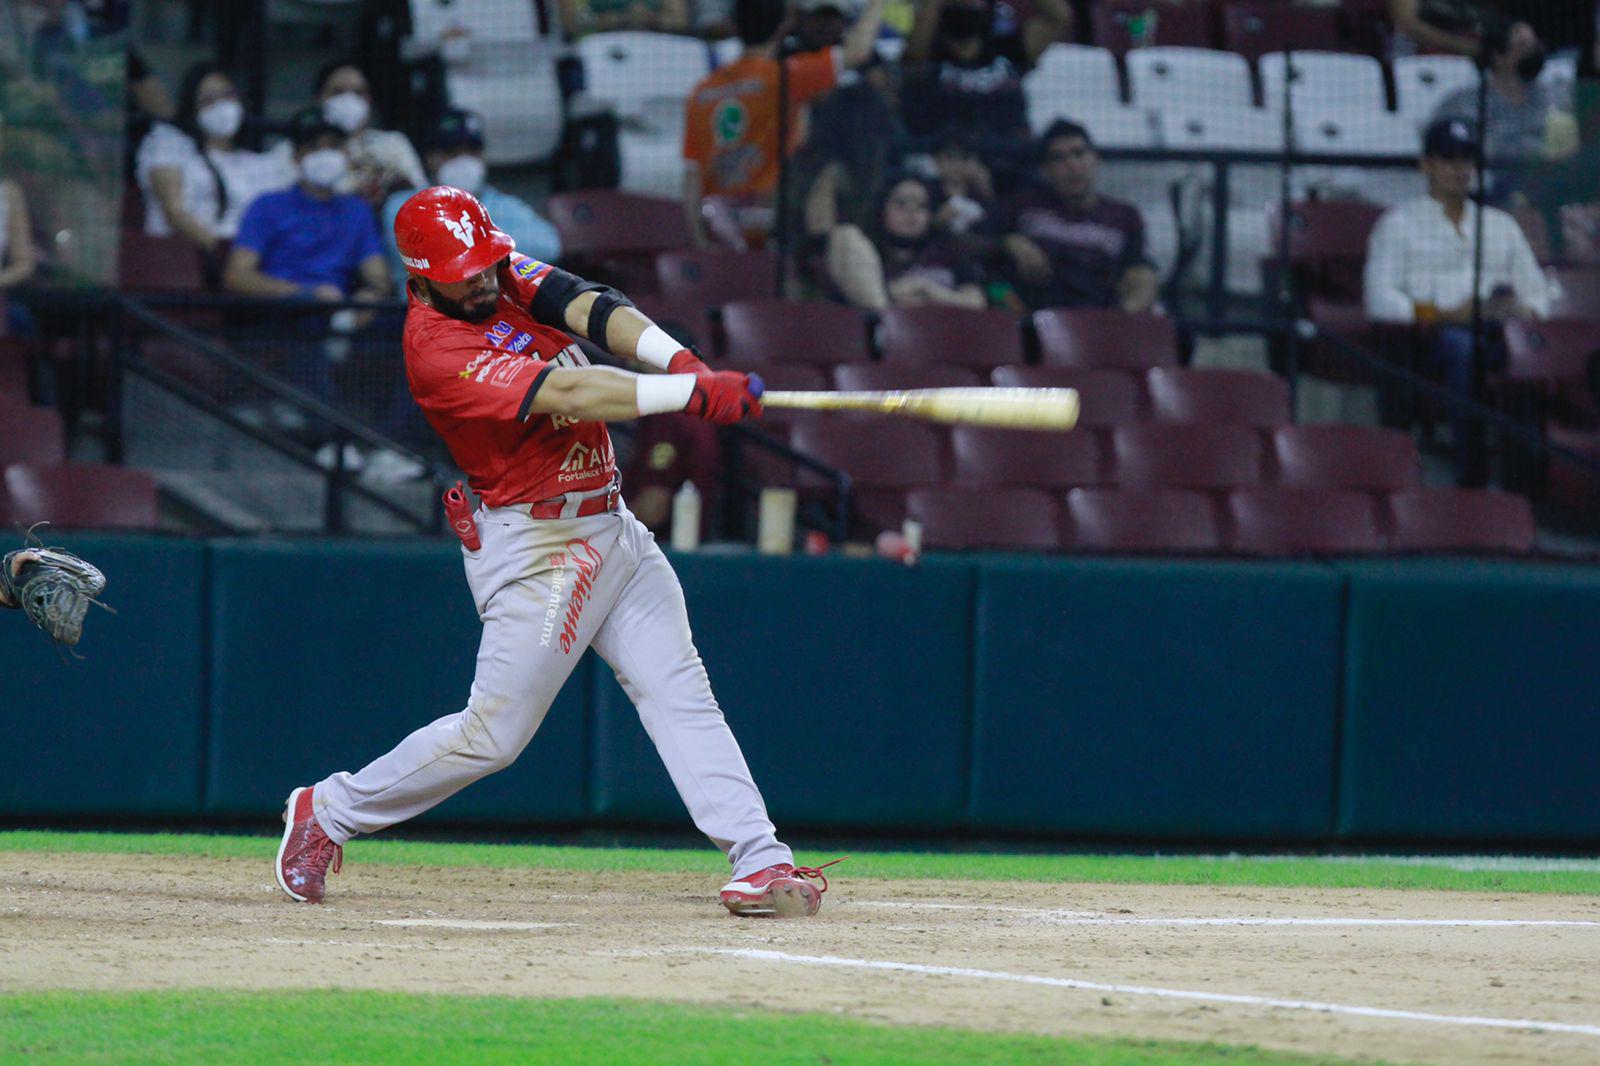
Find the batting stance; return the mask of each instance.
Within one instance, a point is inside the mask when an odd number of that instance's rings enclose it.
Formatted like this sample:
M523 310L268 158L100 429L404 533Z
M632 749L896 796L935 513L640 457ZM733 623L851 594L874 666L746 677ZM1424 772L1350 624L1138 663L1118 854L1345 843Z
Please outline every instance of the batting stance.
M816 914L827 882L817 869L794 867L790 849L778 840L759 791L721 711L692 640L681 586L652 536L621 502L607 421L678 410L724 425L761 414L759 379L711 370L612 290L519 254L473 195L442 185L413 195L395 221L397 243L410 276L403 349L411 393L482 500L475 514L460 506L450 517L463 542L466 577L484 628L466 709L426 725L356 773L340 772L289 793L276 869L278 884L295 901L321 902L329 869L339 872L344 842L419 815L479 778L510 765L526 747L585 648L592 647L615 669L696 825L727 854L734 873L719 899L735 915L789 917ZM568 332L668 372L639 375L589 364Z

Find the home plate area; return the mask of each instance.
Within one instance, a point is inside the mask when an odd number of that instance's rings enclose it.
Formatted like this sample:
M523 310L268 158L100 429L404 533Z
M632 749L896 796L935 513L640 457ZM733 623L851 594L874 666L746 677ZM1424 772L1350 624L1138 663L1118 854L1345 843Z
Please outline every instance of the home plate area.
M714 903L717 884L695 875L346 865L322 907L289 904L271 881L269 856L263 861L82 854L0 854L0 989L268 988L317 986L552 997L599 995L837 1013L864 1019L989 1030L1213 1041L1352 1057L1428 1062L1564 1063L1600 1060L1600 901L1592 897L1383 890L1130 886L836 878L817 919L789 922L734 919Z

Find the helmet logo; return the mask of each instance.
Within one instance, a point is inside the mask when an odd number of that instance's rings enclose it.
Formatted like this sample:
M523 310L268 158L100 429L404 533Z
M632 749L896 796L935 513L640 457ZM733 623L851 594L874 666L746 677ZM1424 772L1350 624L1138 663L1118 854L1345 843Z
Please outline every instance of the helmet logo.
M443 219L444 224L457 239L468 249L472 248L475 243L475 235L470 214L464 209L459 221L447 218Z

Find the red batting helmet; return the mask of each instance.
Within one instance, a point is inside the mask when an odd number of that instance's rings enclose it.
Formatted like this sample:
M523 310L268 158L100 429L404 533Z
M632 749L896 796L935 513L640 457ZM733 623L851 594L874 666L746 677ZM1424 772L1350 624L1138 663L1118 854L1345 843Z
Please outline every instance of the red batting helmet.
M394 224L395 236L402 260L409 272L435 281L449 283L464 281L490 267L516 249L509 235L494 227L485 208L473 195L452 186L434 186L412 195L400 208Z

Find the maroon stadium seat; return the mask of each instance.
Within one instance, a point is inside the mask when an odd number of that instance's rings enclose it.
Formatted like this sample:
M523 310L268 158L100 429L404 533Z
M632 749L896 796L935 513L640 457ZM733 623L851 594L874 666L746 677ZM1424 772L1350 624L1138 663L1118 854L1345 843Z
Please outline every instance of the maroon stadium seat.
M1228 505L1232 528L1232 547L1245 552L1267 554L1320 553L1353 553L1379 551L1383 548L1372 497L1366 493L1333 489L1299 488L1256 488L1236 490L1228 496Z
M1289 486L1388 491L1416 486L1420 480L1420 458L1411 436L1396 430L1332 424L1282 426L1272 432L1272 448L1278 483Z
M5 485L10 498L13 519L25 525L48 520L54 527L152 529L159 527L156 486L148 471L93 464L41 465L18 463L5 468Z
M1167 46L1211 47L1214 43L1210 17L1210 5L1203 3L1174 3L1161 0L1096 0L1091 13L1094 44L1112 51L1119 57L1137 44ZM1154 14L1153 32L1147 39L1137 42L1133 40L1133 21L1149 14Z
M1370 235L1384 209L1381 205L1351 200L1297 201L1290 207L1288 248L1290 265L1300 292L1309 297L1319 297L1336 302L1360 304L1362 297L1362 279ZM1269 207L1270 230L1269 247L1275 251L1279 246L1279 213L1275 203Z
M59 464L65 462L65 444L61 419L54 409L38 408L11 401L5 401L6 406L0 412L0 469L13 463Z
M795 448L851 475L857 514L873 529L898 529L904 516L904 499L906 491L947 480L946 442L942 431L925 423L902 420L834 417L796 422L790 438ZM821 477L807 472L800 477L801 486L816 489L828 485Z
M560 234L564 254L589 258L648 255L672 249L689 247L693 244L681 201L606 189L594 189L552 194L547 201L547 215Z
M722 305L725 357L739 366L794 363L828 365L847 362L862 362L871 359L865 320L860 310L836 304L768 299L732 301Z
M1258 484L1261 477L1262 449L1260 435L1250 428L1223 424L1150 422L1112 428L1113 472L1116 483L1133 487L1159 487L1221 490Z
M1555 284L1556 292L1551 311L1552 316L1556 318L1587 319L1600 319L1600 269L1592 267L1584 268L1569 268L1549 270Z
M964 308L926 305L915 307L892 307L882 313L878 337L885 361L907 363L941 363L990 368L1001 365L1023 363L1024 355L1018 322L1012 314L996 309L977 310Z
M1552 320L1543 322L1509 321L1505 327L1508 355L1507 377L1513 380L1536 382L1550 386L1584 379L1590 354L1600 350L1600 320Z
M1488 551L1526 553L1534 548L1535 526L1531 506L1526 498L1501 491L1448 488L1414 488L1391 493L1387 500L1393 549L1405 551Z
M660 253L656 259L657 280L662 294L688 301L697 301L707 307L721 306L731 301L769 299L776 296L775 256L769 251L746 252L724 249L682 249Z
M29 402L28 369L28 343L22 339L8 336L0 336L0 401L9 400L23 405ZM0 304L0 314L5 309Z
M1223 10L1223 49L1242 54L1253 63L1263 54L1298 49L1334 50L1339 34L1338 15L1333 7L1311 7L1279 0L1247 0L1227 4Z
M119 287L125 291L139 293L170 292L198 292L205 287L200 256L194 245L182 238L152 236L136 230L124 230L120 232L119 265Z
M768 366L738 367L760 376L767 389L815 391L831 389L831 382L826 368L814 365L796 364L781 364Z
M1067 494L1062 540L1065 547L1082 550L1116 552L1183 552L1219 550L1221 543L1215 506L1205 493L1163 489L1114 489L1078 488Z
M1083 426L1107 426L1137 421L1143 417L1145 405L1143 383L1135 373L1123 370L1050 366L1009 366L996 368L991 375L992 385L1004 387L1054 388L1074 388L1080 393L1079 424Z
M696 346L704 358L714 361L718 348L710 314L705 306L696 301L688 301L657 294L646 294L633 298L636 308L679 342Z
M907 515L921 522L923 548L955 550L995 549L1000 550L1053 550L1059 547L1059 519L1057 502L1047 493L1036 489L986 486L940 486L912 490L907 497Z
M1041 361L1048 365L1113 368L1142 370L1155 366L1175 366L1178 361L1176 334L1172 321L1164 316L1100 309L1054 309L1034 313L1033 320L1041 345Z
M980 371L974 368L944 364L917 365L913 364L867 362L843 364L833 367L834 387L841 390L893 390L948 387L971 387L985 384Z
M1192 370L1158 367L1148 371L1146 382L1155 418L1169 421L1223 422L1258 427L1279 426L1291 421L1288 385L1282 378L1267 372L1235 370Z
M959 425L951 434L955 481L975 484L1035 486L1057 490L1104 483L1100 442L1092 430L1068 433L1023 431Z
M1600 477L1591 470L1553 455L1549 461L1546 497L1549 501L1578 513L1600 513ZM1600 431L1568 427L1552 424L1547 429L1548 443L1587 457L1593 462L1600 463Z

